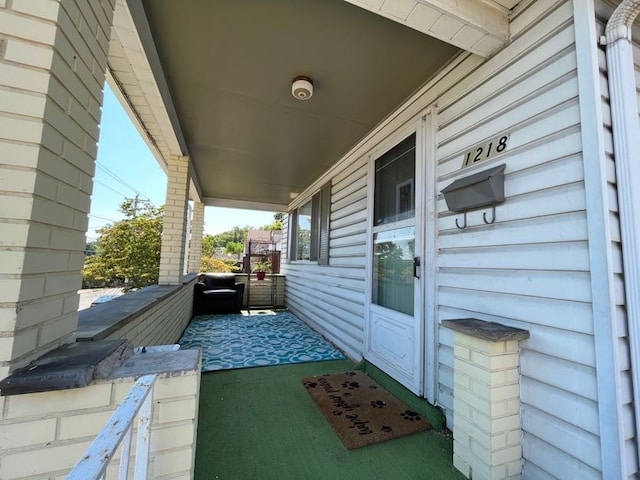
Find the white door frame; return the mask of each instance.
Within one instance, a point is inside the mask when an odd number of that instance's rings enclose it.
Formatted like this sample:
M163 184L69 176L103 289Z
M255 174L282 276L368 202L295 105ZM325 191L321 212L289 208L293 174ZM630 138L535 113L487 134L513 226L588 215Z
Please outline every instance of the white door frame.
M437 400L438 370L438 351L439 341L438 336L437 305L437 232L438 220L436 183L437 179L437 165L436 128L437 110L435 106L431 106L421 116L423 133L422 137L423 166L422 191L423 195L422 232L423 243L421 275L423 279L424 329L425 337L424 343L425 355L424 380L424 396L430 403L435 404Z
M419 268L420 279L416 282L416 299L414 316L420 320L416 334L419 336L420 347L417 353L417 373L409 385L406 378L395 378L420 396L424 396L432 403L436 401L437 381L437 343L435 319L435 253L435 208L435 134L433 118L436 110L430 108L406 124L369 153L367 205L367 226L365 282L365 308L364 357L373 363L384 370L385 365L379 364L380 359L371 351L371 313L373 254L373 224L375 160L412 134L416 133L416 164L415 181L416 187L415 210L416 234L415 255L421 257L421 264Z

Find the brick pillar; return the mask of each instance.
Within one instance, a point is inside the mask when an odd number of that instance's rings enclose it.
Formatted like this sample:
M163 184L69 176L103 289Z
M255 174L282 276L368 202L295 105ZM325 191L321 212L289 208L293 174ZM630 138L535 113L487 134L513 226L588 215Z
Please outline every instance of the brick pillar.
M185 156L172 156L169 161L168 170L168 184L163 225L160 268L159 285L178 285L182 282L187 232L188 193L190 176L189 169L189 158Z
M0 153L0 275L0 378L52 349L72 340L77 325L78 291L80 287L97 144L109 40L115 0L88 2L83 0L35 1L31 0L1 1L0 6Z
M443 325L454 330L454 454L453 465L468 478L478 479L520 479L522 464L520 404L519 341L528 338L528 332L494 323L471 319L443 321Z
M198 273L200 269L202 253L202 245L204 222L204 204L200 202L194 202L190 236L188 271L190 273Z

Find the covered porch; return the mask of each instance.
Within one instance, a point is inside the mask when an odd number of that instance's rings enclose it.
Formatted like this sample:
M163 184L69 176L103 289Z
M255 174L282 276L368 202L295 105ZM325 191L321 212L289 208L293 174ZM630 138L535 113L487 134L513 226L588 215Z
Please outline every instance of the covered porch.
M435 432L345 454L294 388L300 374L357 367L366 357L413 391L407 400L438 404L456 426L454 464L467 478L565 477L579 470L591 478L631 476L637 472L638 352L636 265L635 233L621 241L617 213L640 203L625 198L627 175L613 172L630 156L611 147L609 117L622 102L609 93L607 65L596 43L615 2L583 0L321 0L227 0L212 2L192 0L0 0L0 146L2 150L0 220L0 478L63 478L140 374L155 373L149 477L167 479L243 475L247 478L317 478L331 462L335 478L358 478L358 472L420 479L429 468L424 459L438 457L432 478L457 478L451 463L451 439ZM283 284L277 300L339 347L349 359L345 362L201 374L199 350L143 352L142 347L175 344L192 318L193 292L201 260L204 212L207 205L284 212ZM158 285L113 302L123 308L117 314L106 304L79 316L78 301L105 81L110 84L168 178ZM497 216L494 196L492 221L483 211L464 212L463 225L438 192L472 172L503 161L507 167ZM71 349L91 353L105 347L109 357L75 370L52 388L5 382L16 375L36 375ZM404 310L374 299L379 238L392 238L398 230L405 236L389 240L389 264L413 291L406 294ZM459 320L510 329L478 341ZM308 423L299 429L288 421L274 424L273 411L284 418L295 406ZM399 158L407 160L405 174L377 174ZM295 464L278 444L296 449ZM389 180L385 194L378 192L378 178ZM520 408L522 371L526 408ZM526 342L521 372L519 341Z
M133 347L175 343L191 318L193 283L199 270L205 205L288 212L299 195L316 187L313 182L462 49L485 58L507 41L508 12L515 1L473 2L463 9L446 2L389 2L387 6L335 0L323 2L188 2L121 0L22 2L0 2L5 27L0 43L4 95L2 147L8 161L0 167L8 182L2 212L3 241L0 304L1 312L0 378L7 379L28 365L45 365L52 352L127 338ZM159 284L78 316L78 298L105 80L110 84L168 177ZM8 433L0 452L1 478L64 477L129 389L135 376L128 370L115 379L110 373L98 378L91 365L75 388L10 390L0 400L2 429ZM197 354L173 352L165 366L161 351L141 363L162 376L154 387L156 407L152 423L151 478L191 478L197 425L201 421L213 446L229 433L209 403L224 386L206 378L202 396ZM426 450L433 449L440 471L452 474L451 439L434 437L402 442L411 456L396 447L382 447L376 460L366 450L346 456L326 433L314 434L315 427L300 432L310 436L308 455L297 459L316 463L310 471L321 471L314 446L320 445L330 464L338 458L353 479L358 471L390 470L390 477L404 469L390 460L399 456L409 477L421 470ZM262 429L263 439L246 438L248 431L236 430L236 453L244 453L247 440L264 455L277 430ZM314 478L303 473L310 465L282 465L282 459L270 469L274 479L289 470L298 478ZM307 102L291 95L297 77L306 76L315 93ZM246 394L258 383L256 369L239 388ZM294 298L299 314L303 296L284 289L283 301ZM362 352L350 361L331 367L340 370L362 360ZM122 354L125 366L141 359ZM240 458L250 473L260 467ZM123 309L116 315L111 308L119 303ZM251 403L262 396L244 395ZM186 354L188 362L172 363Z

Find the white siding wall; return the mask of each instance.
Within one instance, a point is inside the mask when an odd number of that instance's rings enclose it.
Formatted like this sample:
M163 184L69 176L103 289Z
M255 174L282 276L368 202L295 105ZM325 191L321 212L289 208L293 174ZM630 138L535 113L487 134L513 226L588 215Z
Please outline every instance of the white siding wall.
M438 234L439 262L439 319L473 317L496 321L530 330L532 337L521 345L521 389L525 475L534 478L570 478L578 472L585 478L600 478L601 472L591 293L575 54L571 2L532 1L514 16L512 24L514 39L511 45L473 71L440 98L438 141L438 191L461 176L462 154L472 146L508 132L510 136L507 154L464 172L466 174L506 162L505 203L497 208L497 224L484 225L481 211L469 215L469 228L460 232L442 200L439 205ZM441 328L439 402L450 412L452 405L452 334Z
M488 61L462 54L424 91L403 106L316 184L332 180L331 246L329 266L287 264L287 305L354 358L360 358L363 346L368 154L407 122L412 122L428 107L437 101L437 192L459 177L506 162L505 203L497 207L495 225L484 225L481 210L469 213L467 230L457 230L454 221L462 216L450 213L441 195L437 203L437 319L474 317L528 329L532 338L522 343L521 372L524 472L525 478L602 478L595 349L584 176L572 1L557 0L523 1L512 16L512 42ZM448 329L439 329L437 401L452 423L453 391L453 335ZM611 222L621 332L625 333L620 254L612 155L609 147ZM470 148L506 133L510 135L507 151L498 157L461 171L463 157ZM635 448L634 432L629 431L627 449ZM624 409L632 424L631 396ZM628 386L628 360L622 373ZM611 144L609 126L605 124L607 143ZM623 351L628 348L625 336L620 339Z
M366 206L367 164L365 158L361 158L332 178L329 255L331 263L325 267L312 263L288 263L283 259L282 267L286 277L286 293L285 302L289 309L345 352L348 356L356 360L361 360L363 355L364 321L364 293L365 283L364 276L366 247Z

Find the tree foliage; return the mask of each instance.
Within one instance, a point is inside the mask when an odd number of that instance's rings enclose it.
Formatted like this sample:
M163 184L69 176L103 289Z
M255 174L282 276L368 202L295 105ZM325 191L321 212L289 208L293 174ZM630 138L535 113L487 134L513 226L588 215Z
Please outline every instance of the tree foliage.
M201 266L200 268L201 272L219 272L223 273L228 272L233 272L233 267L226 262L222 260L217 259L208 257L202 257L201 262Z
M241 227L239 226L235 226L230 230L214 235L207 234L203 236L202 246L203 250L202 253L204 257L210 257L214 255L217 248L221 248L226 249L228 244L232 242L244 245L250 226Z
M91 242L87 242L85 249L85 255L87 256L91 256L96 254L97 252L97 242L95 241L89 241Z
M157 283L159 275L162 223L163 219L163 209L155 207L149 202L131 199L127 199L120 205L120 211L125 215L125 219L100 229L96 247L96 254L86 258L83 274L83 287L89 287L123 285L127 290L139 288Z
M261 227L262 230L282 230L282 226L284 215L283 213L277 212L278 213L274 213L274 219L272 223Z

